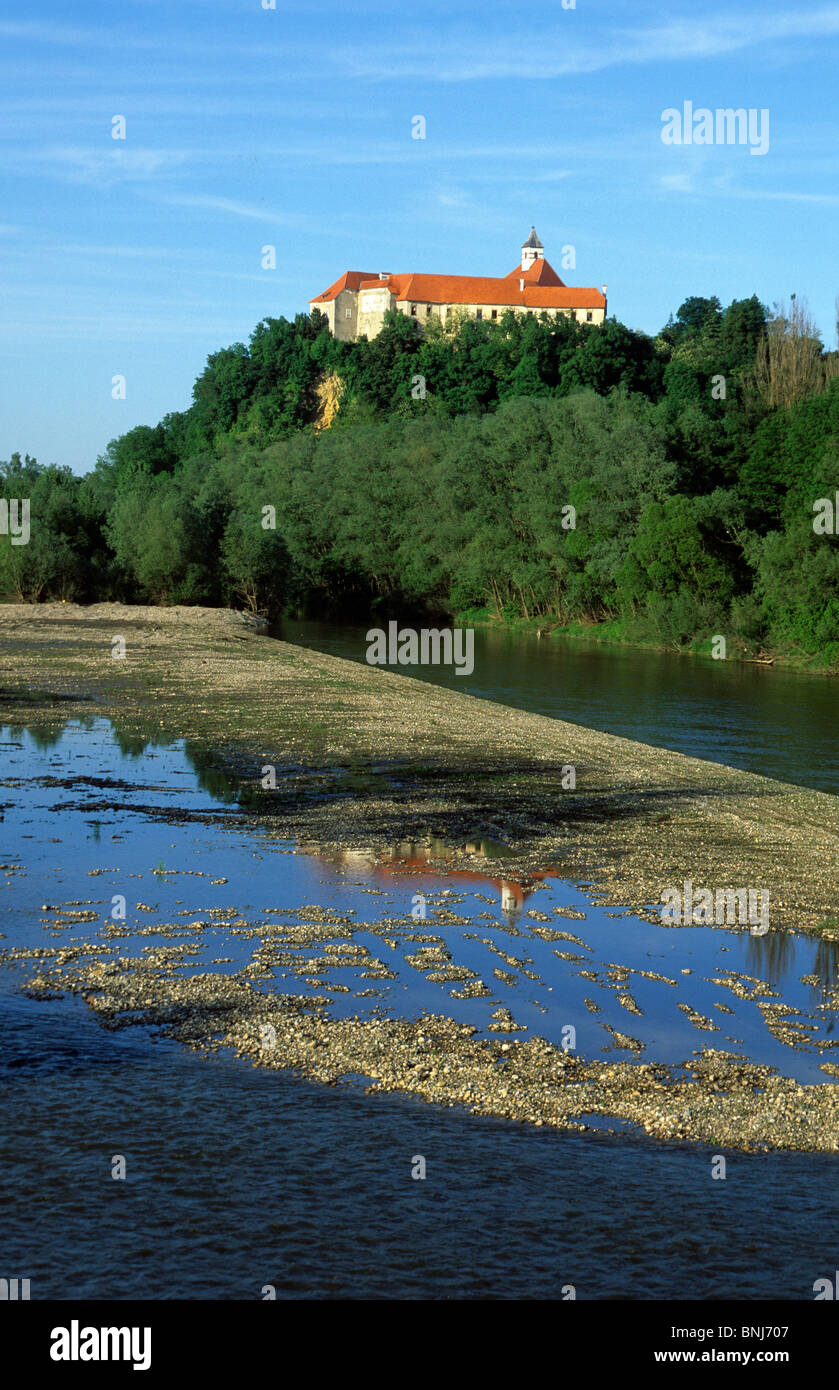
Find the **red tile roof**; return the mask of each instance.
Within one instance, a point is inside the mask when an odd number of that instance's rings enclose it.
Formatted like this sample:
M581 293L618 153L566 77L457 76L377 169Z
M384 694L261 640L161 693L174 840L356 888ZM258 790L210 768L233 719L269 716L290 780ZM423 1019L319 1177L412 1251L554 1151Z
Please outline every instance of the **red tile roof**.
M426 274L407 274L389 277L388 281L371 283L386 285L398 302L537 308L604 307L606 302L602 294L596 289L534 284L525 275L501 278L446 276ZM523 279L525 288L519 288ZM367 287L363 282L360 288Z
M366 280L377 279L373 272L347 271L326 290L309 303L324 303L335 299L344 289L357 290L361 282Z
M541 258L523 272L519 266L504 277L453 276L418 273L391 274L384 278L367 272L347 272L326 291L309 303L318 304L335 298L342 289L387 288L396 301L437 304L469 304L504 307L547 308L605 308L606 299L597 288L568 288L545 259Z
M547 260L543 258L538 258L523 272L519 264L505 277L508 281L524 278L526 284L539 284L543 286L564 287L564 283Z

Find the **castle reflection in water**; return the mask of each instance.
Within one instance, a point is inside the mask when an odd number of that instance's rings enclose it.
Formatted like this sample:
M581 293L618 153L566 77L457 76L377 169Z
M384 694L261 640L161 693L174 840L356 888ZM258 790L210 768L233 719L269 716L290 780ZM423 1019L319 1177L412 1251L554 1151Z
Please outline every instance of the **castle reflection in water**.
M406 874L432 872L456 860L462 862L465 853L482 861L482 867L445 869L445 881L447 885L459 883L474 887L493 888L498 895L502 914L511 926L521 914L524 905L540 882L559 876L558 871L550 868L513 877L493 873L489 865L496 860L511 860L515 853L489 837L469 841L457 847L436 838L425 842L401 841L383 852L368 848L341 849L314 846L305 850L324 862L357 872L372 880L387 881Z

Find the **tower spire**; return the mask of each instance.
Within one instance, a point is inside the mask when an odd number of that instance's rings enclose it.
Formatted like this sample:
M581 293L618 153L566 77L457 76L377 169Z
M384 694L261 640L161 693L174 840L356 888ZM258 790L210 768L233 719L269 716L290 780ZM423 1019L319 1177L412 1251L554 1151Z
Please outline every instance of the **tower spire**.
M544 248L532 225L530 235L522 246L521 267L522 271L526 271L537 259L544 259Z

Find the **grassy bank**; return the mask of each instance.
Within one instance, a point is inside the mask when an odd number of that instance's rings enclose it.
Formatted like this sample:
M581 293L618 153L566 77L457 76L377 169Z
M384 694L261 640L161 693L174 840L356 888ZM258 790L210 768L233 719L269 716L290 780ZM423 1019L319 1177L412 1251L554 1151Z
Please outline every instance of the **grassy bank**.
M453 621L457 626L477 627L538 635L543 639L567 639L591 644L619 646L684 655L714 656L714 645L711 636L686 643L665 642L652 636L644 626L626 619L617 618L601 622L576 621L564 624L545 618L500 618L488 607L464 610L455 615ZM727 642L726 660L736 662L753 662L811 673L832 676L839 675L839 647L833 643L818 654L802 652L790 646L751 644L723 633Z

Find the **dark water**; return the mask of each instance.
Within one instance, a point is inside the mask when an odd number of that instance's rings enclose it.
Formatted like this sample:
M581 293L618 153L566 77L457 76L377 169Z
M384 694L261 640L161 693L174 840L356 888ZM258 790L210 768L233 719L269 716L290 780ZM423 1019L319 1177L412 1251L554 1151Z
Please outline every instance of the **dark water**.
M283 1298L559 1298L570 1283L580 1298L810 1299L815 1278L833 1275L839 1252L838 1163L826 1157L730 1156L726 1181L711 1180L711 1152L588 1135L554 1134L390 1098L374 1099L219 1060L203 1061L161 1043L151 1052L129 1033L107 1035L81 1006L63 1009L0 996L3 1120L0 1232L4 1271L31 1279L31 1298L260 1298L267 1283ZM125 1154L128 1179L117 1183L108 1176L113 1153ZM427 1179L410 1179L412 1158L426 1157Z
M283 1298L560 1297L569 1284L580 1298L813 1298L813 1283L839 1264L839 1157L729 1154L726 1180L711 1178L711 1150L605 1134L561 1135L390 1096L366 1097L360 1084L327 1088L221 1056L206 1060L139 1027L108 1033L80 998L34 1001L20 993L24 967L0 967L0 1276L31 1279L32 1298L260 1298L268 1284ZM628 1016L602 991L603 1018L644 1040L648 1059L677 1059L722 1036L692 1032L673 1001L682 997L706 1014L721 997L736 1013L718 1022L742 1041L743 1053L809 1079L823 1079L815 1051L783 1048L767 1032L755 1005L720 992L713 974L736 968L762 977L830 1032L833 1018L816 1012L820 994L799 977L815 973L835 985L834 962L817 963L813 943L790 935L781 947L737 930L668 929L595 909L578 886L549 877L521 884L497 878L490 863L473 875L432 874L398 846L390 863L356 852L336 861L267 840L178 747L125 748L102 719L69 726L57 742L8 731L3 735L0 822L5 881L0 888L0 946L97 941L115 892L129 898L128 920L148 933L121 946L128 955L160 940L154 927L224 907L245 923L310 904L359 915L360 936L396 973L371 1007L409 1014L445 1010L481 1025L500 999L533 1031L553 1037L559 1024L576 1023L580 1055L600 1055L605 1036L581 1004L583 987L543 941L530 935L528 911L563 904L586 916L551 921L580 937L597 967L616 961L676 977L679 990L633 975L631 987L645 1016ZM456 1002L405 963L403 943L388 953L376 928L406 910L418 890L450 906L527 965L492 998ZM259 944L220 921L197 959L233 957L214 969L237 969ZM495 956L460 927L440 927L456 955L489 977ZM66 925L50 908L93 904L95 920ZM110 1177L115 1153L127 1160L126 1182ZM426 1179L410 1177L416 1155L426 1159ZM338 994L335 1012L363 1002Z
M469 676L458 677L449 666L403 668L408 674L498 702L817 789L839 793L839 757L837 753L837 717L839 713L839 684L836 679L735 662L525 635L476 628L474 672ZM286 620L274 630L284 640L355 660L365 661L367 626L349 626L311 620Z

